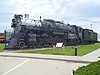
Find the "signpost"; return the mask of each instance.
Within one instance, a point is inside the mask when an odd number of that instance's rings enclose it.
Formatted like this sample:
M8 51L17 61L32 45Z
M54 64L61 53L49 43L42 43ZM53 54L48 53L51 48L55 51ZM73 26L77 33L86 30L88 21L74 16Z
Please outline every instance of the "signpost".
M53 45L53 52L54 54L54 49L57 48L61 48L61 54L64 54L64 47L63 43L57 43L55 47L55 45Z

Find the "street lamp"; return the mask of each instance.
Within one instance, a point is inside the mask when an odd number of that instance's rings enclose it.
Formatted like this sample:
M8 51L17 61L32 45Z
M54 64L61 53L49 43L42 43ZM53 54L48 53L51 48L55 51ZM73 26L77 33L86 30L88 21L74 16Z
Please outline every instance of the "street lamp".
M91 28L92 31L92 25L94 24L90 24Z

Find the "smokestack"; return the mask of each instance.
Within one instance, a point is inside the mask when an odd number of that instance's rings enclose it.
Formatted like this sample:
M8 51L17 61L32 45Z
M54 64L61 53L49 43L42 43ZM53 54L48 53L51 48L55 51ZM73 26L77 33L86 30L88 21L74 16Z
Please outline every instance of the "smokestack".
M40 15L40 19L41 21L41 17Z
M29 14L25 14L25 18L29 18Z

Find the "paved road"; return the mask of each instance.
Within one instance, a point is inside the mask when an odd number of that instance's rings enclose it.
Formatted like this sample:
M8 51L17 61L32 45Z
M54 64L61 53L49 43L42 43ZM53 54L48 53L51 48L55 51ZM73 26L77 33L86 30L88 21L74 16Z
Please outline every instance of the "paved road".
M0 75L72 75L72 70L78 68L78 66L85 65L87 64L79 63L67 62L54 60L50 60L38 59L21 58L15 57L0 57Z
M71 56L64 56L50 55L34 54L30 54L14 53L0 53L0 75L72 75L72 70L76 70L79 66L87 65L88 63L86 62L90 61L88 62L92 61L96 61L98 60L98 56L100 56L100 49L97 50L86 55L81 57ZM7 57L8 56L10 57ZM37 58L39 59L36 59ZM76 61L78 62L75 62Z

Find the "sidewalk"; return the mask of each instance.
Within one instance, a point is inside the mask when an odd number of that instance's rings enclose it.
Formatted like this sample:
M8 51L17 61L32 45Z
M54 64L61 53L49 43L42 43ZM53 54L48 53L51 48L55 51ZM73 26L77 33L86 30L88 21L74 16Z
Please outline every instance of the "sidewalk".
M98 61L98 57L100 56L100 49L99 49L95 51L83 56L69 56L57 55L53 55L39 54L34 54L20 53L5 53L1 52L0 55L0 56L11 57L16 57L25 58L29 58L42 59L55 60L64 61L75 62L84 63L88 63Z
M98 58L100 55L100 49L98 49L94 51L83 56L81 57L86 59L89 60L87 59L92 60L94 60L92 61L96 60L100 59L100 58Z

